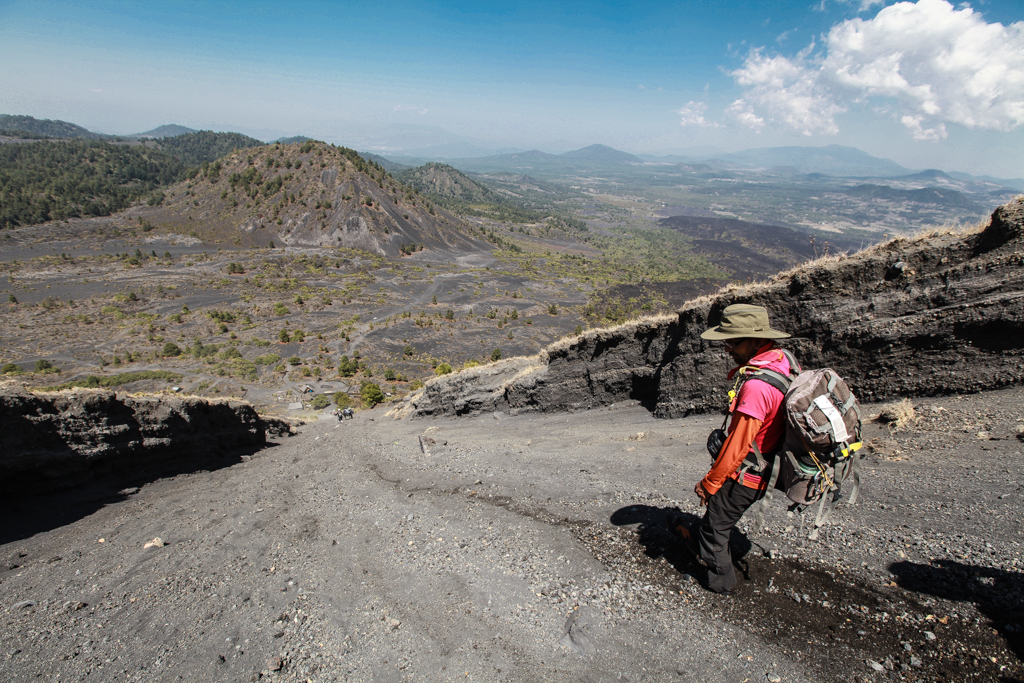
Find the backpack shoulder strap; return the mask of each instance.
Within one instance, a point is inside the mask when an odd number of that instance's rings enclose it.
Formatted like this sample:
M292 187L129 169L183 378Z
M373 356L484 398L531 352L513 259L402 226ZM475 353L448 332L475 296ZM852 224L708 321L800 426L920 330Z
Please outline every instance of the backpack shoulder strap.
M748 379L757 379L762 381L777 389L785 396L789 389L792 379L780 373L772 370L764 369L759 369L758 371L751 373Z
M791 351L784 349L779 349L788 360L790 367L790 377L794 378L802 372L802 367L801 365L795 356Z
M779 372L762 368L748 374L747 379L758 379L765 382L778 390L785 396L788 391L792 381L802 372L802 368L799 362L793 353L785 349L777 349L784 355L788 362L790 367L788 376Z

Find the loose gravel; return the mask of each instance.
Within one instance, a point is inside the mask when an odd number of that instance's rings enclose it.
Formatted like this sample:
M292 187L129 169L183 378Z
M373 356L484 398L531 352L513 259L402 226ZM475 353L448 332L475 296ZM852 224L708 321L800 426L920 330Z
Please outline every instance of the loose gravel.
M664 532L667 512L701 515L691 487L709 465L703 442L717 417L656 420L639 406L624 404L580 413L395 421L369 410L351 421L319 420L232 466L152 482L135 491L4 501L0 518L0 680L233 681L577 680L590 681L1014 681L1024 676L1024 653L1020 499L1024 494L1024 389L916 401L914 417L899 429L869 425L860 502L840 509L816 542L777 498L760 533L738 529L733 543L743 581L739 595L718 597L702 588L702 568ZM28 519L46 530L25 537ZM57 507L59 523L40 524Z

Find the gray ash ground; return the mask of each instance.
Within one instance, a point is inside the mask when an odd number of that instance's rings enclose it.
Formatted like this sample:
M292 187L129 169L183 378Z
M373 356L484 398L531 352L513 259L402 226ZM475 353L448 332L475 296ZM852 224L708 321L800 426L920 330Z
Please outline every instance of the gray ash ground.
M207 244L187 235L142 233L126 216L41 225L9 231L0 238L0 365L12 363L29 372L38 360L48 360L61 374L20 377L33 386L46 386L96 375L153 370L181 373L181 380L132 386L132 391L159 390L177 384L195 395L243 397L268 412L295 401L306 383L332 394L340 383L357 396L360 380L378 381L386 392L406 393L412 380L431 378L438 363L489 362L495 349L507 356L533 354L585 322L580 312L592 288L574 280L525 274L487 253L423 251L395 261L357 250L317 248L242 249L230 244ZM338 377L338 360L343 356L360 357L366 368L355 378ZM221 354L193 357L186 351L197 341ZM281 330L304 332L304 341L279 342ZM186 350L181 356L163 356L167 342ZM230 265L240 263L245 273L228 275Z
M710 415L659 421L634 404L572 414L488 415L476 418L392 421L375 409L344 423L321 420L241 462L143 485L141 489L79 501L81 513L27 533L25 523L68 499L25 499L0 503L0 680L235 681L572 680L593 681L1020 681L1023 675L1020 496L1024 495L1024 389L914 401L919 418L898 432L872 426L860 503L839 510L828 532L811 542L777 499L762 534L736 534L744 585L738 596L714 596L699 585L701 571L663 531L666 511L700 514L691 488L709 464L703 441L718 419ZM167 545L143 547L157 536Z

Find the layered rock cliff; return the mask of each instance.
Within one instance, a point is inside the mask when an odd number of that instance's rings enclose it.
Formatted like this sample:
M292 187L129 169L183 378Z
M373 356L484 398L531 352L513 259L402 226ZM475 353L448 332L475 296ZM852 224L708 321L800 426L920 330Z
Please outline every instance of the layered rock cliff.
M0 488L6 494L37 493L75 487L97 478L136 478L151 472L181 471L188 467L207 467L228 452L265 445L264 423L249 404L211 401L196 398L120 396L110 391L87 389L36 395L11 386L0 388Z
M994 211L989 225L976 233L939 232L913 239L897 239L850 256L826 258L781 274L767 284L727 288L715 295L691 301L674 315L636 321L611 329L593 330L553 345L535 359L514 359L433 380L395 411L394 415L456 415L498 410L556 411L591 408L629 399L641 401L659 416L668 417L722 409L725 399L725 377L731 363L719 344L700 339L699 333L717 323L724 308L733 303L754 303L768 308L773 326L794 335L782 344L796 353L805 368L830 366L844 376L863 401L980 391L1022 382L1024 370L1024 197Z

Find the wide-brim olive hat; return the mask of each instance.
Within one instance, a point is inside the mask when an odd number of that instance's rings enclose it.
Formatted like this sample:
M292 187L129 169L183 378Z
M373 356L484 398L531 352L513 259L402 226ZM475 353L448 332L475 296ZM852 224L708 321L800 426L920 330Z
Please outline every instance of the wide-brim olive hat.
M718 340L741 338L755 338L775 339L791 337L788 333L772 329L769 323L768 312L764 307L748 304L733 304L724 309L718 326L708 329L700 335L703 339Z

